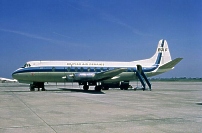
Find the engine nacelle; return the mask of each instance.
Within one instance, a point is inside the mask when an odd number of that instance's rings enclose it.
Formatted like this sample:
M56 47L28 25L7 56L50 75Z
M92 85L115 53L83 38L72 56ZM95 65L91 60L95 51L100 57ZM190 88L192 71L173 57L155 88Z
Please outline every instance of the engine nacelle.
M95 75L95 73L75 73L75 75L74 73L72 78L77 81L78 80L92 80Z

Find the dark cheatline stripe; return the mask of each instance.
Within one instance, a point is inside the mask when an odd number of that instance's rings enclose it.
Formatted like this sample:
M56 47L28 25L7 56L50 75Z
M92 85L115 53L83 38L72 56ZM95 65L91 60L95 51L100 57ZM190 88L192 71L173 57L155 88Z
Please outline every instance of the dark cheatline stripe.
M162 47L164 47L164 40L162 40L161 48Z
M122 68L120 67L102 67L96 68L96 69L95 71L94 67L83 67L81 71L81 67L70 67L72 68L64 67L31 67L29 68L25 68L17 71L12 74L24 73L41 72L96 72L94 73L98 72L102 72L112 70L118 68ZM143 71L148 72L155 70L158 67L156 66L151 66L153 67L148 67L143 69ZM127 71L128 72L136 72L136 67L129 67ZM156 61L157 64L160 61ZM157 58L160 58L160 54L159 57Z
M160 64L161 59L162 57L162 53L158 53L158 55L155 63L156 65ZM162 40L161 46L163 49L164 45L164 40Z
M160 64L161 59L162 57L162 53L158 53L157 59L155 63L156 65Z

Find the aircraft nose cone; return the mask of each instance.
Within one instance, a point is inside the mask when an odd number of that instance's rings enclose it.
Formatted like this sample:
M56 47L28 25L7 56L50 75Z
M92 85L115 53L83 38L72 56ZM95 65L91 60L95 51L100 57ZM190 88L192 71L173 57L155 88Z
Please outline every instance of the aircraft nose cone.
M12 74L12 78L15 79L17 79L17 75L14 71Z
M19 78L19 74L21 70L21 68L18 69L12 73L13 80L14 79L18 79Z

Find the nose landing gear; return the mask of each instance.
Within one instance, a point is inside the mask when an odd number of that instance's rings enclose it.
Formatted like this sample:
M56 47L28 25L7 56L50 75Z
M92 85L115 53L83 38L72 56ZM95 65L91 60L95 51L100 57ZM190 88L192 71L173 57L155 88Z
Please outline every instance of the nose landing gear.
M39 92L41 87L41 91L45 91L44 82L33 82L33 84L30 84L30 91L35 91L35 87L36 89L37 87Z

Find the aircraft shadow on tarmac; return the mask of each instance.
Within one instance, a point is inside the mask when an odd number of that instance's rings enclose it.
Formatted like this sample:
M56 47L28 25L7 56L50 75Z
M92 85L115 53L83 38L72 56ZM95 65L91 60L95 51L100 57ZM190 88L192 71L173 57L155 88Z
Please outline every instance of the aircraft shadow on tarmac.
M81 89L75 89L63 88L59 88L59 90L63 91L76 92L86 93L93 94L105 94L105 93L101 91L89 90L86 91ZM51 91L51 90L50 89L50 91ZM57 91L58 91L58 90L57 89Z
M47 90L43 92L63 92L61 91L66 92L76 92L81 93L96 94L105 94L105 93L101 91L99 92L94 90L90 90L86 91L81 89L77 89L63 88L58 88L54 89L49 89L51 90L47 89ZM20 90L22 91L18 90L7 90L3 92L32 92L30 90ZM34 91L33 92L40 92L36 90Z

